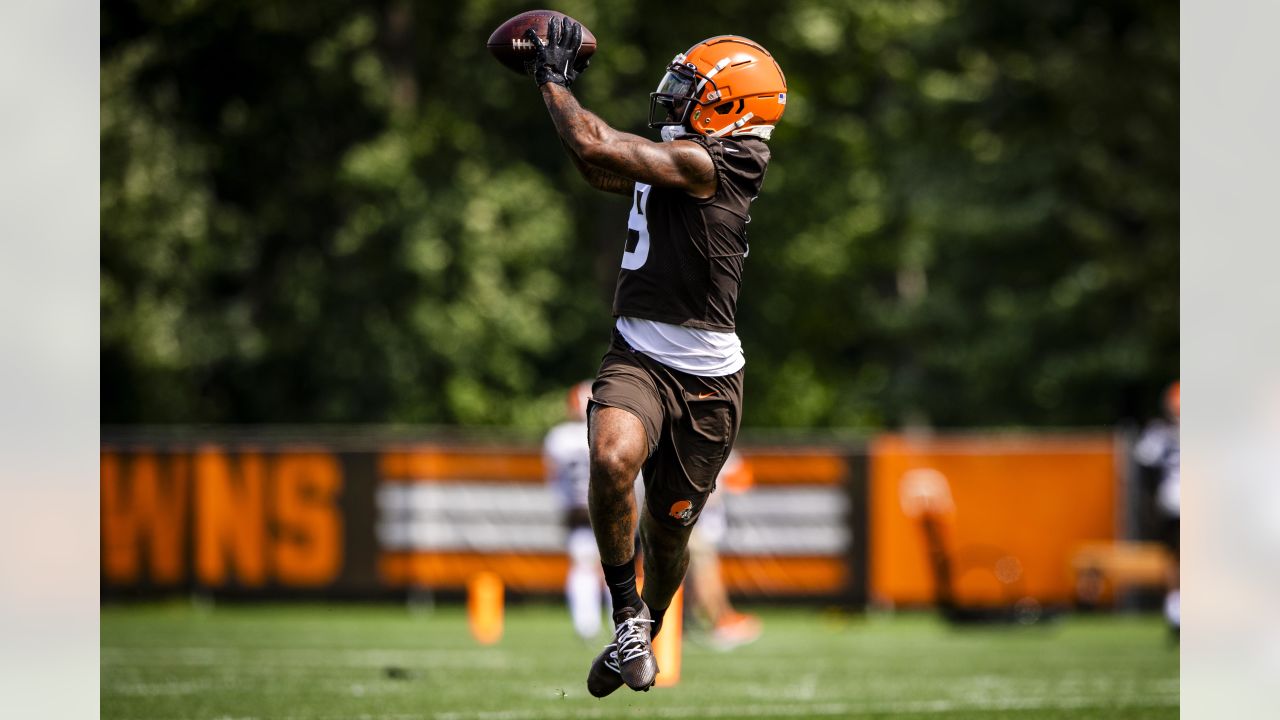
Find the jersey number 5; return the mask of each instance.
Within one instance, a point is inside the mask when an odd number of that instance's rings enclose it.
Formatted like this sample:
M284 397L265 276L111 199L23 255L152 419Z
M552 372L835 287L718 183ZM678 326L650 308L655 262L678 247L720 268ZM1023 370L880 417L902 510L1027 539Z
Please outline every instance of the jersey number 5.
M651 186L643 183L636 183L634 193L633 203L628 220L628 230L627 239L621 265L624 270L637 270L645 264L649 253L650 241L646 212Z

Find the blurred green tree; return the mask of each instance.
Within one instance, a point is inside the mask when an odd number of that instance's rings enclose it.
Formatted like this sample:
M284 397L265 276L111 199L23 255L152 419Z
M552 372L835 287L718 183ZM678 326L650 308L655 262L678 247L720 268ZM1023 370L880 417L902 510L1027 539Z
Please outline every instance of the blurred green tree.
M532 83L494 64L482 46L493 26L527 6L509 2L133 2L102 7L102 418L104 422L411 422L541 427L559 416L563 387L592 374L605 344L627 202L586 188L563 157ZM1147 412L1178 369L1178 7L1140 0L960 3L937 0L817 0L764 4L732 0L697 9L665 0L598 3L575 0L557 6L593 29L601 48L577 89L585 104L620 128L642 133L648 95L671 56L703 37L732 31L759 40L774 52L789 77L789 110L773 142L774 159L756 215L739 320L749 362L747 425L875 428L924 423L941 426L1106 424Z

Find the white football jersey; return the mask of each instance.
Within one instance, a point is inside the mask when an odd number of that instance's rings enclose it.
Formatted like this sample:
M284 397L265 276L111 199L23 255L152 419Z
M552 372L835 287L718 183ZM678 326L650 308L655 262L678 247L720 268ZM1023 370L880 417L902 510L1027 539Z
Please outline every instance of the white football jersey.
M1179 426L1161 421L1152 424L1144 431L1134 447L1134 455L1137 462L1144 466L1156 469L1160 474L1159 485L1156 492L1157 505L1165 515L1175 518L1180 517L1180 455Z
M586 421L563 422L551 429L544 440L544 459L548 482L563 509L585 508L587 504L589 477L589 459L588 426Z

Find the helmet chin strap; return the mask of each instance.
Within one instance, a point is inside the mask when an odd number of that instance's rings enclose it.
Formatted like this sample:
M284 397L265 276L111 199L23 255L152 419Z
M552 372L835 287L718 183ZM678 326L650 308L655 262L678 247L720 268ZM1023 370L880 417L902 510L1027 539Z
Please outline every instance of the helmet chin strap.
M774 129L774 125L759 125L732 132L732 136L746 136L757 137L764 140L769 140ZM670 142L683 137L692 136L691 132L682 126L661 126L660 131L662 142ZM721 136L736 127L736 123L710 135L714 137Z
M660 127L660 134L663 142L670 142L680 138L692 134L684 126L668 125Z
M763 140L769 140L775 126L771 125L757 125L734 132L732 136L749 136L758 137Z

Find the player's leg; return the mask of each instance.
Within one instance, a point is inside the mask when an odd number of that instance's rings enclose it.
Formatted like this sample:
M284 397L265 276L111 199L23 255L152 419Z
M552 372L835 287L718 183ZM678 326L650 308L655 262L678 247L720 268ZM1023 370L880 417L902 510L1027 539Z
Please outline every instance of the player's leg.
M592 407L590 427L591 472L588 499L592 526L602 562L608 565L618 565L632 558L634 553L633 540L636 527L636 510L633 486L648 453L647 434L641 421L630 411L596 404Z
M694 530L690 536L688 546L690 557L689 577L691 594L697 614L713 628L719 620L731 611L721 577L717 546L726 533L727 517L721 489L710 497Z
M591 473L588 497L591 520L601 558L601 565L613 606L614 640L593 662L586 683L592 695L602 698L625 683L636 690L649 689L658 671L649 642L649 615L636 589L634 535L638 523L634 484L642 465L654 451L665 416L652 375L615 332L614 344L606 355L593 388L590 418Z
M1172 562L1169 567L1167 580L1168 588L1164 603L1164 615L1168 626L1174 638L1179 638L1180 634L1180 533L1180 516L1173 516L1164 521L1164 540L1172 555Z
M655 623L652 634L656 636L661 629L661 624L666 611L684 579L689 563L688 542L693 526L682 526L663 523L654 518L647 507L642 514L641 535L645 580L643 594L643 599Z
M689 565L688 543L692 531L716 486L716 479L727 460L737 434L742 385L742 372L720 377L701 377L668 370L663 379L672 420L669 434L663 437L652 461L652 479L646 476L647 498L641 525L645 573L644 599L655 621L655 636L659 630L666 610L683 580Z
M713 647L723 651L756 641L762 632L762 625L758 617L736 611L729 599L721 568L717 546L724 536L726 529L726 520L723 501L717 502L714 493L689 539L688 547L690 558L689 575L696 607L708 625L708 635Z
M719 570L717 558L711 543L707 538L703 528L708 519L705 515L690 536L688 546L690 560L688 598L692 599L691 605L698 621L707 623L708 627L714 627L715 622L725 610L721 603L719 594L716 590L716 585L719 581Z
M600 590L599 556L591 529L586 524L572 528L568 538L568 551L570 566L566 581L566 594L575 631L585 640L595 638L601 627L602 597Z
M635 690L649 689L656 677L657 669L649 644L649 616L636 589L634 546L637 512L633 487L635 479L649 452L647 430L634 412L597 404L592 408L590 429L591 475L588 498L593 529L614 610L615 640L593 662L588 678L588 690L598 698L609 694L625 683Z
M615 613L639 606L639 596L635 589L634 540L637 524L637 513L634 484L642 466L653 452L664 420L664 412L654 380L637 353L633 352L615 331L612 345L605 356L593 387L589 416L590 473L588 493L588 509L606 581L609 585Z
M624 409L597 405L592 409L590 426L591 472L588 499L592 527L603 566L612 591L615 608L634 606L638 596L634 594L634 546L637 512L633 488L635 480L648 453L647 436L643 425L635 415ZM611 568L631 566L631 584L616 582Z
M636 589L635 558L635 535L636 523L635 478L649 453L648 437L644 425L633 412L597 404L591 411L591 482L587 498L591 513L591 525L600 554L600 562L613 604L614 640L592 661L585 688L596 697L603 697L626 684L633 689L650 689L658 675L658 666L649 643L649 615Z

